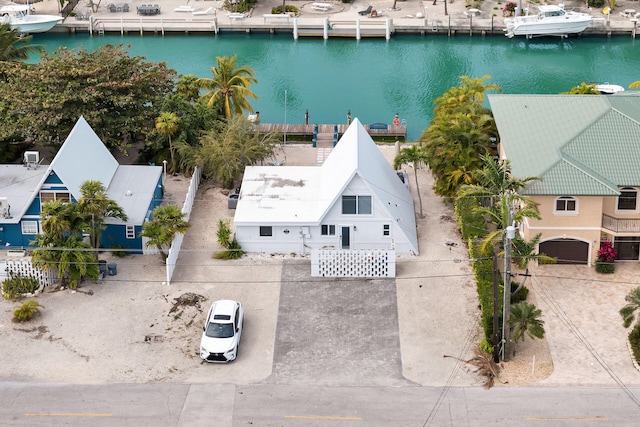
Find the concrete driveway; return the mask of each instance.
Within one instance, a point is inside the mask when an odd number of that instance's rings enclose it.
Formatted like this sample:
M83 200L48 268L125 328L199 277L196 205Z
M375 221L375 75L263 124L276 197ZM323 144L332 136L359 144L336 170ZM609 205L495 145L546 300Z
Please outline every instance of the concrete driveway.
M575 265L545 265L534 268L532 280L529 285L537 300L537 305L543 312L548 341L554 365L553 373L541 384L558 385L589 385L593 384L615 386L640 385L640 372L634 367L627 345L627 336L630 331L622 327L622 321L618 312L626 303L624 298L633 289L639 286L640 266L637 262L616 262L616 273L609 275L596 273L594 268Z

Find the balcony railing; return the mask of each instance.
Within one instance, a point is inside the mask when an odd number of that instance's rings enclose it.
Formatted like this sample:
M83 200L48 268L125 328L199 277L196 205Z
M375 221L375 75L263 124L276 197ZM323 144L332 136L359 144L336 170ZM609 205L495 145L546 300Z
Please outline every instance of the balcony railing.
M604 214L603 213L602 222L602 227L608 230L615 232L640 232L640 219L621 219L617 218Z

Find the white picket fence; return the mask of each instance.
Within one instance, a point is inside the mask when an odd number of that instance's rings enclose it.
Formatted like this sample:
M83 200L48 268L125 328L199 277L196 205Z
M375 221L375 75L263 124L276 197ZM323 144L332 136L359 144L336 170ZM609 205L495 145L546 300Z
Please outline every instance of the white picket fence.
M394 250L327 250L318 249L312 250L311 271L312 277L395 277L396 273L396 255Z
M52 270L41 270L33 266L30 258L22 258L20 259L12 259L0 260L0 268L2 271L0 274L0 282L12 275L26 277L34 277L43 286L48 286L54 283L57 278L55 272Z
M184 238L184 234L177 234L174 238L170 248L168 252L168 256L165 262L166 264L166 282L168 286L171 282L172 276L174 272L181 247ZM188 221L193 208L193 205L200 182L201 178L201 168L196 167L194 171L182 209L182 213L186 214L184 218Z

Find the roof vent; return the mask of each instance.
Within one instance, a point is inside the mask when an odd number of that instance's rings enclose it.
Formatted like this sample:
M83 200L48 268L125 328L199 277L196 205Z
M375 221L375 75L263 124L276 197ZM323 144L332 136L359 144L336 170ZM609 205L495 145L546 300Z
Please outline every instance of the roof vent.
M38 151L25 151L23 161L25 166L30 169L33 168L37 168L39 165L40 160L39 153Z

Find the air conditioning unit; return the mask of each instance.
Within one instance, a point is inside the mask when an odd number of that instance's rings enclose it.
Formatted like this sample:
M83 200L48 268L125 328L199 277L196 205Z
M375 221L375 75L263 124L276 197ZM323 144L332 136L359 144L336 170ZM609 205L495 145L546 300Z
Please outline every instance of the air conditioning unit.
M23 161L26 166L29 167L36 167L38 166L40 161L39 152L37 151L25 151L24 153L24 157Z

